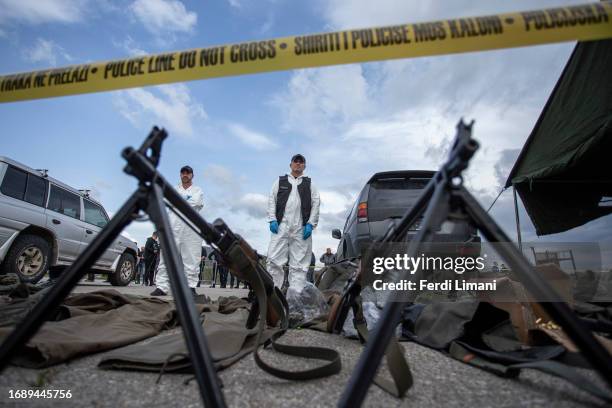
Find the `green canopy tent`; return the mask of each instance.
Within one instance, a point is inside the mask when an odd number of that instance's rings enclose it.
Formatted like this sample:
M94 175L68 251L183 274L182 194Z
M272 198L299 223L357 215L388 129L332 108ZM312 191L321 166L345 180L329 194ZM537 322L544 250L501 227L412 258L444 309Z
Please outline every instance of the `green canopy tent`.
M574 51L511 171L505 187L513 186L520 196L539 236L566 231L612 212L612 131L612 40L601 41L578 43Z

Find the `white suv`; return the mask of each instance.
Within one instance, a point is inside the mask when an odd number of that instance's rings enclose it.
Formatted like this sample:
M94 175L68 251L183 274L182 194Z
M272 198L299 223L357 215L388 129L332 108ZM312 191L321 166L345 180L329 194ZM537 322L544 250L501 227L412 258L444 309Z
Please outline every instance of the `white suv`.
M23 282L37 283L51 267L69 266L108 222L109 218L101 204L84 194L45 174L8 158L0 157L0 260L2 272L16 273ZM112 284L116 286L125 286L132 280L135 270L137 251L137 244L121 234L115 241L95 263L93 272L107 273Z

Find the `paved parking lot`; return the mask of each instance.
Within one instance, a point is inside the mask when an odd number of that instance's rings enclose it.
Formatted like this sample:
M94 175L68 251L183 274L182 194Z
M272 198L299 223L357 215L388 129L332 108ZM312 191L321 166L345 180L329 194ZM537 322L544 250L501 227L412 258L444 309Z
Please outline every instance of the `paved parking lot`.
M105 353L99 353L46 369L38 370L10 367L0 377L0 405L8 407L26 407L49 406L67 407L78 406L111 407L195 407L201 405L196 382L183 383L191 376L180 374L165 374L157 385L157 373L102 370L96 367ZM517 380L504 379L449 358L433 350L411 343L401 343L413 371L415 385L401 402L372 385L364 405L379 407L403 406L410 407L466 406L491 407L507 407L526 406L549 407L606 406L602 402L577 389L565 381L531 370L524 370ZM340 374L327 378L304 382L294 382L277 379L260 370L250 355L219 374L228 407L320 407L335 406L347 382L362 349L358 342L334 335L307 330L291 330L280 340L289 344L314 345L334 348L340 352L343 366ZM9 399L9 390L31 389L34 383L42 383L46 389L71 390L72 399L33 399L23 400ZM285 356L266 349L261 355L267 362L285 368L302 368L314 362ZM202 287L197 292L215 299L219 296L247 294L245 290L236 290ZM147 294L152 288L132 284L124 288L115 288L124 293ZM80 284L74 291L81 292L96 290L110 285L101 282ZM180 329L175 329L159 334L163 337ZM599 381L592 373L584 371L590 378Z

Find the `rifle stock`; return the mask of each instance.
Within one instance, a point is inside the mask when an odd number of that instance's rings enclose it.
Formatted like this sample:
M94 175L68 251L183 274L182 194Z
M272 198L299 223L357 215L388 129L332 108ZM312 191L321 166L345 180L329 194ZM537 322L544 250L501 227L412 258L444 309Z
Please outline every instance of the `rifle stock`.
M273 278L265 268L259 263L259 256L255 250L239 235L234 233L221 219L217 219L213 224L214 228L219 234L219 239L213 242L219 248L219 252L223 260L228 266L234 275L240 279L248 282L253 287L257 279L261 279L267 298L266 307L266 320L269 325L274 326L285 319L287 307L282 294L274 285ZM259 311L259 305L256 296L249 296L252 300L252 306L247 326L255 324Z

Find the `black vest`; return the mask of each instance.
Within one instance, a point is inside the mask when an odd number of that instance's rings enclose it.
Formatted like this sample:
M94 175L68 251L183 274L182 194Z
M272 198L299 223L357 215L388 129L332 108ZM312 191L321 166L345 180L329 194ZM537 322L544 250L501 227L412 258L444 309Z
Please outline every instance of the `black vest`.
M301 205L302 224L306 225L310 217L312 205L311 194L311 179L308 177L303 177L301 182L298 186L298 193L300 197ZM288 175L279 177L279 187L276 199L276 219L280 225L283 218L287 202L292 189L292 185L288 180Z

